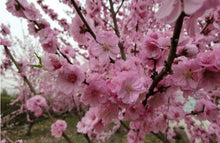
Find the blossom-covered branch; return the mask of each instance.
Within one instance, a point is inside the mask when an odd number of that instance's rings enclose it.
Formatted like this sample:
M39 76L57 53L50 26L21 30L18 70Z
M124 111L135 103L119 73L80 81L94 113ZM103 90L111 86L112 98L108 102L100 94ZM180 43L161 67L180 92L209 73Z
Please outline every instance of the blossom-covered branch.
M186 14L182 13L177 20L175 24L175 26L172 38L171 39L171 46L170 48L168 57L164 64L164 67L159 74L155 76L151 85L144 101L143 102L144 105L148 104L147 103L148 98L154 94L154 90L155 88L158 84L163 78L165 76L168 74L172 73L172 66L173 62L176 57L176 53L178 44L181 31L184 17L186 16L184 15Z

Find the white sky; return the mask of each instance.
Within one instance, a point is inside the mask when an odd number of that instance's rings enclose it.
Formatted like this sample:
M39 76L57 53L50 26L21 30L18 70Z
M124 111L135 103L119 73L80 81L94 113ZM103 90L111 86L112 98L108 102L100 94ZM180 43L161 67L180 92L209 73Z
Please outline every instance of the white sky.
M24 34L28 34L27 27L27 23L25 19L16 17L14 16L6 10L6 4L7 0L0 0L0 26L2 23L8 26L10 26L11 35L14 37L15 36L22 39L23 35ZM66 18L69 23L71 19L71 17L67 16L64 10L68 10L71 11L71 10L68 6L62 5L64 4L59 3L59 0L45 0L45 2L49 7L50 8L54 9L55 12L58 13L60 19L62 18ZM14 87L9 85L13 84L11 85L15 84L8 79L7 79L1 76L0 79L0 92L1 92L3 88L9 88L10 91L9 92L11 91L10 87ZM0 46L0 63L2 63L3 53L3 48L4 47ZM28 2L32 2L36 4L37 5L35 5L41 12L43 15L43 12L40 7L36 3L36 0L27 0ZM47 19L50 22L51 26L53 27L58 25L59 24L52 25L51 23L53 23L52 20L49 19L49 16L45 15L42 16ZM10 73L7 75L10 76ZM14 93L13 89L12 90ZM81 0L83 1L85 0Z

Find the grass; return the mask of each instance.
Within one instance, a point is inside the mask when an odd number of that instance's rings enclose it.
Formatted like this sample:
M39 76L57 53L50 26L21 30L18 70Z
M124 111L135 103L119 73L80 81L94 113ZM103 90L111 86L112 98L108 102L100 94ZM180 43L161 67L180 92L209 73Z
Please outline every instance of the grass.
M51 122L48 120L42 120L35 124L34 125L32 129L31 134L30 136L24 135L26 134L27 126L25 125L21 125L16 127L12 129L7 130L7 135L13 140L22 139L24 143L67 143L65 139L61 137L60 139L57 139L52 136L50 130ZM87 141L83 135L77 133L76 129L77 117L75 116L71 116L73 117L68 117L65 119L68 125L68 127L66 133L74 142L75 143L87 143ZM127 134L123 127L122 127L111 137L104 143L125 143L127 142L126 135ZM151 134L147 134L145 143L162 143L160 142L161 141Z
M33 129L32 127L31 135L27 136L26 133L27 129L27 125L26 124L17 126L11 129L7 129L7 136L13 140L16 141L14 140L22 139L24 143L67 143L65 139L63 138L57 139L52 136L50 130L51 123L49 120L45 119L46 120L42 120L34 124ZM75 115L71 117L70 116L65 119L68 125L68 127L66 133L75 143L87 143L87 141L83 135L77 133L76 128L77 121L78 121L76 116ZM124 128L122 127L111 137L104 143L125 143L127 142L126 135L127 134ZM159 142L161 141L151 134L147 134L145 143L161 143Z
M47 119L41 119L33 125L30 135L26 135L28 128L27 122L23 120L26 120L26 115L22 115L21 117L20 114L18 118L17 116L12 122L16 122L21 121L21 123L17 125L10 129L3 126L2 131L7 131L6 135L14 141L21 139L23 140L23 143L67 143L67 141L62 137L59 139L54 138L51 134L50 129L50 127L52 123ZM75 143L87 143L87 141L83 135L77 133L76 125L78 121L78 117L76 115L72 115L65 118L65 120L68 125L66 132L66 133L74 142ZM14 99L13 97L7 96L1 96L1 113L3 116L8 114L17 109L18 109L18 106L14 105L13 106L9 105L10 101ZM126 129L122 127L112 136L104 143L126 143L127 141L126 137L127 133ZM147 134L145 143L161 143L160 140L151 134Z

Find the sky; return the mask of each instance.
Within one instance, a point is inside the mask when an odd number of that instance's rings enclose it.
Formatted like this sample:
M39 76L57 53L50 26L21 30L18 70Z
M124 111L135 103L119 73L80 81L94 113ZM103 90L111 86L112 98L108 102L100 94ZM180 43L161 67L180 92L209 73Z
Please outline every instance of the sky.
M6 4L7 0L0 0L0 25L2 24L6 25L10 27L11 34L14 38L15 36L23 40L23 35L26 34L24 35L28 34L27 27L27 23L25 19L16 17L14 16L6 10ZM49 7L50 8L54 9L59 15L59 18L66 18L69 22L71 21L71 17L70 17L63 11L66 10L71 10L68 6L62 5L64 4L59 3L59 0L44 0L44 1ZM4 78L1 74L0 79L0 92L5 88L10 89L8 90L12 92L16 91L13 89L13 87L15 83L13 82L11 82L10 78ZM40 6L36 5L35 5L41 12L42 15L43 13L43 18L47 19L51 24L52 27L55 26L59 25L57 24L52 25L53 21L49 19L49 16L45 15L41 9ZM0 65L2 62L2 58L4 57L3 53L3 49L4 48L0 47ZM28 2L32 2L36 4L36 0L27 0ZM12 75L11 73L7 73L6 77L11 77Z

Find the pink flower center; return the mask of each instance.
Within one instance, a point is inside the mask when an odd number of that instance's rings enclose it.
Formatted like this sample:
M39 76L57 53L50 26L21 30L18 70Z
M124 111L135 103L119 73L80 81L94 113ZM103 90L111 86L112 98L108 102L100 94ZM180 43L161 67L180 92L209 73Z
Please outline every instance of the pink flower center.
M129 94L132 90L132 86L131 85L127 85L125 88L125 89Z
M69 82L70 81L71 83L75 83L77 79L77 76L76 75L72 73L73 74L69 74L67 78Z
M186 79L192 79L192 74L191 70L189 70L185 72L184 75Z
M177 118L180 117L179 113L178 112L174 114L176 115L174 115L176 119Z
M105 44L102 45L104 51L109 51L110 48L109 45Z

